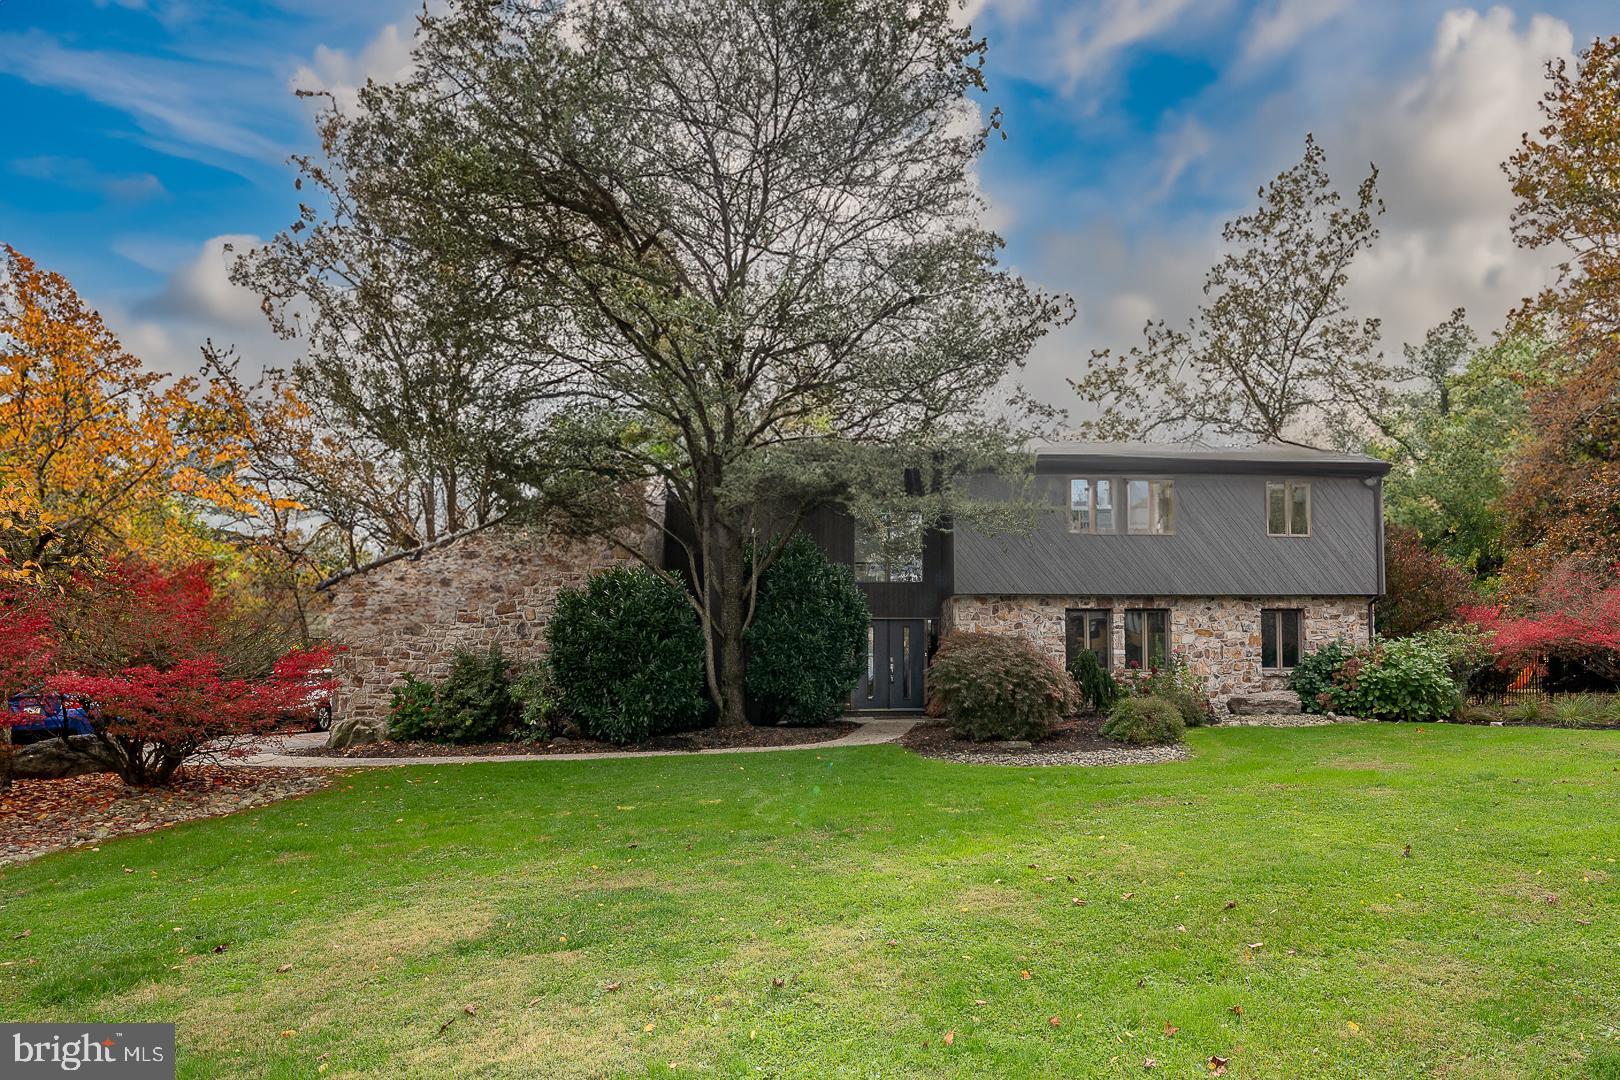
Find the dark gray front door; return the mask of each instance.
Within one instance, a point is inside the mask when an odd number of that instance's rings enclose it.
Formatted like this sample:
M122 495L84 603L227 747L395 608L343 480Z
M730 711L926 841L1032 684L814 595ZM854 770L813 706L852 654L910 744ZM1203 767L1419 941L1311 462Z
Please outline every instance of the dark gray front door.
M923 703L922 684L926 650L923 620L875 619L869 624L868 645L864 669L852 703L857 710L886 709L921 710Z

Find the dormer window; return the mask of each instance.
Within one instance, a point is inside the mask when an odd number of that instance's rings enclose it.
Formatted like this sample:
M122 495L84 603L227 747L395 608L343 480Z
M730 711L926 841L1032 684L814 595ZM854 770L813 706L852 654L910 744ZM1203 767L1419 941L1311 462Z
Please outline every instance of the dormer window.
M1126 481L1127 503L1127 527L1129 533L1169 535L1175 532L1176 508L1175 482L1169 479L1147 480L1130 479Z
M1267 533L1273 536L1309 536L1311 532L1311 486L1309 482L1295 481L1269 481L1266 486L1267 500Z

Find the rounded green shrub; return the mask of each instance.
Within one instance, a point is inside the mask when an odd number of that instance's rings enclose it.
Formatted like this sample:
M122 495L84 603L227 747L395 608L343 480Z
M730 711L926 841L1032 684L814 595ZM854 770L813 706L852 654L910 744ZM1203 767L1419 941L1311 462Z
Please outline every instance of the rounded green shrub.
M505 735L516 718L516 703L511 693L507 659L499 648L493 647L486 651L456 650L453 654L450 671L438 689L435 715L436 741L456 743L476 743L493 741Z
M559 693L550 664L547 660L543 659L526 664L512 683L512 693L517 705L517 737L526 741L540 741L557 735L563 727Z
M1136 746L1173 744L1183 741L1185 725L1181 711L1172 703L1159 696L1126 696L1114 704L1100 730L1100 735Z
M1111 672L1106 669L1091 650L1082 650L1071 659L1068 666L1068 672L1077 685L1083 704L1099 714L1106 714L1124 691Z
M746 690L763 721L797 724L821 724L841 713L861 676L863 650L871 613L849 567L831 563L807 535L792 537L761 577L754 619L747 632Z
M1326 695L1333 711L1370 719L1406 721L1433 721L1454 717L1462 703L1462 694L1453 677L1450 661L1446 651L1416 637L1385 640L1346 659L1334 676L1333 688Z
M1035 739L1045 735L1056 720L1079 709L1079 692L1066 672L1029 639L1017 634L958 632L945 636L927 670L931 711L944 716L956 735L976 740Z
M583 588L561 590L547 631L552 669L562 707L590 737L622 744L700 724L707 712L703 692L703 639L696 617L679 586L645 568L620 568L593 574Z
M1123 682L1124 689L1131 695L1142 697L1156 697L1171 703L1180 714L1186 727L1203 726L1209 719L1213 711L1204 679L1192 670L1186 662L1172 655L1167 666L1146 671L1136 670L1127 673Z

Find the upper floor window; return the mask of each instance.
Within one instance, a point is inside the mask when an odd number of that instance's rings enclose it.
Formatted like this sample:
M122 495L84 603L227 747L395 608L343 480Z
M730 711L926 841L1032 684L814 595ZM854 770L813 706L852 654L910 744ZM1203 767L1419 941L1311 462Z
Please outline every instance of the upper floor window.
M1146 534L1174 534L1176 522L1176 493L1174 480L1133 480L1126 480L1127 510L1127 529L1129 533Z
M921 582L923 566L923 538L922 517L921 513L908 513L884 519L875 530L857 521L854 544L854 574L857 582Z
M1309 536L1311 531L1311 486L1309 482L1297 481L1268 481L1266 486L1267 496L1267 533L1276 536Z
M1073 478L1070 482L1070 532L1115 532L1114 509L1114 481L1107 479Z

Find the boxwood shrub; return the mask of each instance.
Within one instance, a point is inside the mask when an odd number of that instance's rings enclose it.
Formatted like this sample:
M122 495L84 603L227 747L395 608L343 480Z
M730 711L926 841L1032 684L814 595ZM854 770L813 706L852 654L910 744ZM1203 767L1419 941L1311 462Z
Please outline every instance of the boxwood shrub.
M1114 704L1099 731L1105 737L1138 746L1175 744L1183 741L1185 726L1181 710L1174 704L1160 696L1126 696Z
M825 722L842 712L861 675L864 644L871 614L850 568L830 562L807 535L793 537L761 577L754 619L745 637L748 647L746 690L762 721L813 724Z
M698 726L708 712L703 693L703 642L699 624L680 587L648 569L619 567L592 575L583 588L561 590L547 630L553 675L564 711L578 722L587 736L621 744L639 741L656 734Z
M396 739L458 744L490 742L504 737L517 719L517 704L511 693L507 659L498 647L481 652L459 649L453 653L450 672L438 686L409 676L406 682L395 688L392 696L390 734Z
M1035 739L1045 735L1056 720L1079 709L1079 690L1060 666L1027 638L1014 634L955 632L944 637L928 669L928 686L932 705L959 736L976 740L1005 739Z

